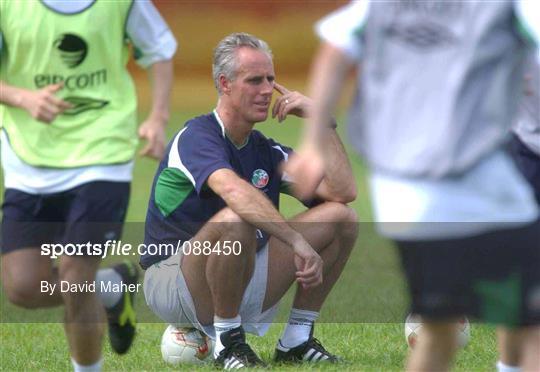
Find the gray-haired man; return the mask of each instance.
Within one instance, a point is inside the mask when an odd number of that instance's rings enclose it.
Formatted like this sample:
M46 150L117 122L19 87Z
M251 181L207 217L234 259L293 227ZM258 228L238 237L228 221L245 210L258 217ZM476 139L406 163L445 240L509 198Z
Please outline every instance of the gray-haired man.
M172 324L190 324L216 339L214 354L217 363L227 369L259 365L261 361L245 341L244 330L260 335L266 332L281 298L296 280L298 286L290 318L276 351L276 361L292 362L338 360L313 337L313 324L330 290L341 274L357 236L356 214L345 204L355 199L356 191L351 169L342 145L333 127L328 129L327 141L332 167L327 168L315 194L321 202L287 221L278 211L280 192L290 190L290 179L280 171L280 166L293 151L253 129L254 125L267 119L274 89L280 93L271 112L281 121L289 114L305 117L311 110L311 100L276 83L271 52L265 42L248 34L232 34L221 40L214 52L213 76L219 96L216 108L212 113L194 118L174 137L156 174L146 221L145 244L169 243L177 247L179 240L184 244L178 252L143 256L140 263L145 269L145 293L148 304L162 319Z

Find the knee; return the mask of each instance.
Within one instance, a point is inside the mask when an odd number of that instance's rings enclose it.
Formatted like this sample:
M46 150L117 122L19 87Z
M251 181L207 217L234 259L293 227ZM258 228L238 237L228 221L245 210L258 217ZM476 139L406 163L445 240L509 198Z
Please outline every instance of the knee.
M216 219L216 221L220 226L223 235L229 236L231 240L236 240L251 244L256 242L255 228L251 225L243 220L238 214L228 207L226 207L220 211Z
M359 226L359 218L357 212L352 208L348 206L345 206L345 210L343 212L343 230L350 234L354 235L355 239L358 234Z
M40 303L39 299L41 295L40 284L41 282L39 280L34 282L26 281L20 281L11 285L4 285L4 289L6 293L8 300L13 304L23 308L30 309L34 309L40 307Z
M102 306L98 296L100 290L99 285L95 280L91 280L73 279L65 279L60 281L61 288L60 292L68 321L80 318L81 314L86 314L90 311L96 313L95 315L86 320L94 319L95 321L99 320L100 314L94 310L98 303L100 308Z
M447 353L450 354L454 353L457 349L458 345L458 341L456 335L456 326L455 322L441 322L437 323L431 322L427 322L422 325L422 336L423 340L426 344L430 344Z
M324 214L328 219L328 221L335 222L352 223L356 224L358 221L358 216L355 210L349 206L345 204L336 202L326 202L322 205L325 209Z
M59 279L63 281L76 283L88 281L94 281L100 263L98 258L75 256L66 256L61 262L59 268Z
M336 238L344 239L353 242L357 239L359 229L358 216L357 212L352 208L345 204L333 202L325 203L327 210L325 213L335 225L335 234ZM351 244L345 244L345 246L349 246Z
M342 213L343 217L342 222L356 226L358 225L358 215L356 211L352 208L346 205L343 205L344 208Z
M86 304L87 298L91 298L95 297L96 288L95 279L99 261L91 258L73 257L69 257L62 262L59 269L59 273L60 285L64 288L61 292L64 303L68 308L77 308Z
M359 233L359 225L357 212L353 209L345 205L344 204L342 212L342 218L338 232L341 238L345 243L342 247L347 247L349 252L353 249Z
M32 309L43 307L54 301L53 293L50 289L52 283L56 282L56 276L50 265L50 261L37 258L36 255L37 250L30 248L13 251L13 252L2 256L0 272L1 277L0 282L4 290L6 297L10 303L23 308Z

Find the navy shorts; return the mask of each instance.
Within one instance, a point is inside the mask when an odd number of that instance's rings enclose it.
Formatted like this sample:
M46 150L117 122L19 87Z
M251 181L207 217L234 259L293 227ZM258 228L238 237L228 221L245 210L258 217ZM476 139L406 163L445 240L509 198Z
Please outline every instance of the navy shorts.
M130 190L130 182L122 182L96 181L87 183L66 191L49 194L31 194L13 189L6 189L2 207L3 217L1 226L0 247L2 254L22 248L38 248L43 244L50 243L61 244L72 243L76 244L93 243L102 244L108 240L119 240L128 205Z
M533 188L535 197L539 206L540 204L540 156L531 150L514 134L509 145L511 154L518 168Z
M540 220L527 226L491 232L468 238L433 241L397 242L403 268L408 281L411 300L411 312L421 315L429 319L446 319L465 315L489 323L515 326L536 325L540 324Z

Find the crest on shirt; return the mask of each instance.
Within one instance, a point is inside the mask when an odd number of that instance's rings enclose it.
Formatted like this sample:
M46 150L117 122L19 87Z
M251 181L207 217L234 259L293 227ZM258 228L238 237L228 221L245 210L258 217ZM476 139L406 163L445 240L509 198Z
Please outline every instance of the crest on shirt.
M253 173L251 180L252 184L256 187L258 188L262 188L266 186L268 184L269 180L269 176L267 172L265 170L261 169L256 169Z

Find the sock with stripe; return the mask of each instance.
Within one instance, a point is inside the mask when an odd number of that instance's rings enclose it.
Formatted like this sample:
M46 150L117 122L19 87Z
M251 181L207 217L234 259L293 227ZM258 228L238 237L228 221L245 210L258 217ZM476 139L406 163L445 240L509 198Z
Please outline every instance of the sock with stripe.
M214 327L216 335L216 340L214 348L214 359L216 359L220 353L225 347L222 343L221 338L221 334L241 326L241 319L240 315L235 316L237 317L231 318L222 318L218 316L214 316Z
M309 339L312 327L314 322L319 316L319 312L300 309L292 308L290 314L288 322L282 335L279 341L284 348L293 348L305 342Z

